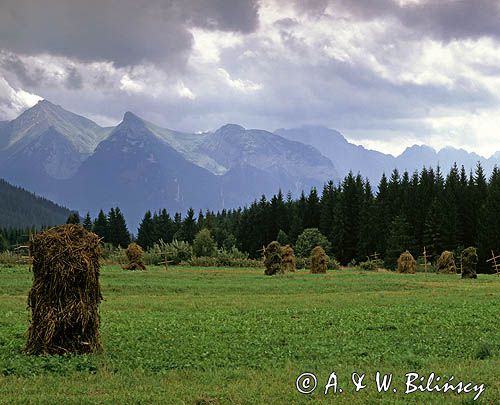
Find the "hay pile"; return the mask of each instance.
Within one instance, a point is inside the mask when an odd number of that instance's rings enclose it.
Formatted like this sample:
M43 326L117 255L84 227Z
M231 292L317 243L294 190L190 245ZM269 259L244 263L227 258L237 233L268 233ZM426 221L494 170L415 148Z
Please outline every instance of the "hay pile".
M415 260L409 251L405 251L405 252L401 254L397 261L397 272L400 273L415 274L416 272L416 262Z
M264 249L264 253L265 275L272 275L279 274L283 272L282 265L282 258L281 245L277 241L273 241Z
M437 261L437 273L444 274L456 274L456 268L454 256L453 252L449 251L443 251Z
M329 259L324 250L321 246L316 246L311 252L311 273L316 274L322 273L326 273Z
M143 258L144 256L144 252L140 245L135 243L131 243L127 248L125 253L130 263L122 268L128 270L146 270L146 266L145 266Z
M295 272L296 268L296 261L293 248L288 245L286 245L282 247L281 256L282 254L282 271L285 272Z
M25 353L32 354L92 353L101 349L99 330L100 318L98 308L102 298L99 281L99 267L100 241L98 236L76 224L68 224L46 230L37 235L31 240L29 248L33 261L33 284L28 296L28 305L32 313Z
M473 279L477 278L476 268L478 260L477 250L473 247L469 247L462 251L462 278L473 278Z

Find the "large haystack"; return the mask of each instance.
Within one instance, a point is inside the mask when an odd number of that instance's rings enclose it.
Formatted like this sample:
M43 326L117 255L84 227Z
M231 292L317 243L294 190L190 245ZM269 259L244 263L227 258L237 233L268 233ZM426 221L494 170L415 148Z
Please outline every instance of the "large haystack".
M135 243L131 243L127 248L125 253L130 263L122 268L129 270L146 270L146 265L145 267L143 256L144 258L144 252L140 245Z
M462 251L462 278L473 278L473 279L477 278L476 268L478 260L477 250L473 247L469 247Z
M281 255L282 253L282 271L285 272L295 272L296 268L296 259L294 253L294 251L292 247L288 245L286 245L282 247Z
M84 229L81 225L68 224L46 230L33 238L29 247L32 258L33 284L28 296L28 305L31 309L32 315L31 325L28 330L28 338L25 351L30 354L92 353L101 349L99 330L100 318L98 308L102 298L99 281L99 267L100 241L97 235Z
M397 264L397 272L400 273L415 274L416 272L416 262L415 260L409 251L404 251L406 252L402 253L398 259Z
M282 258L281 245L276 241L268 243L270 244L264 249L264 253L265 275L273 275L278 274L283 272L282 265Z
M437 273L444 274L456 274L456 266L453 252L449 251L443 251L437 261Z
M321 246L317 246L311 250L311 273L316 274L322 273L326 273L329 259L324 250Z

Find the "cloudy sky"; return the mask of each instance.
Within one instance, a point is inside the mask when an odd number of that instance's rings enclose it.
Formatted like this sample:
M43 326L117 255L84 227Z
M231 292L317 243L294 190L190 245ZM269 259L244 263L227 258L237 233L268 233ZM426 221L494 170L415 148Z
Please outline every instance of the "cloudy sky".
M488 156L500 148L500 0L71 0L0 0L0 119L10 119L42 97L104 125L115 125L128 110L167 128L194 132L214 129L230 121L251 128L273 129L308 124L323 125L340 130L351 141L379 150L396 154L410 144L427 144L438 149L447 145L464 148Z

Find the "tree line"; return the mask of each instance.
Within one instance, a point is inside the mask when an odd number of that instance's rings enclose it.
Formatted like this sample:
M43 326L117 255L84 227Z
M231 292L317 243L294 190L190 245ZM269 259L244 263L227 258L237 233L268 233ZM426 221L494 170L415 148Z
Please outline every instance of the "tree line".
M326 238L330 255L344 265L354 261L364 261L369 256L377 253L389 267L393 267L400 253L408 249L415 257L421 256L424 248L432 261L444 250L458 251L469 246L477 246L481 270L488 270L485 261L493 251L500 254L500 170L495 167L490 177L486 177L483 167L478 163L474 171L466 172L465 168L454 165L445 176L439 168L424 168L411 174L394 170L389 177L383 175L375 191L370 182L359 174L349 173L338 185L329 180L320 192L314 188L294 199L290 193L285 196L280 190L270 198L263 196L246 207L228 210L199 212L189 209L186 214L176 213L172 216L164 209L157 212L146 212L138 229L136 241L146 250L162 239L166 243L176 240L192 243L197 233L203 229L208 229L219 248L237 248L255 258L260 257L263 246L274 240L295 246L299 237L305 230L316 229ZM110 244L125 247L132 239L120 209L115 207L106 215L102 210L93 221L88 213L82 225L95 232Z

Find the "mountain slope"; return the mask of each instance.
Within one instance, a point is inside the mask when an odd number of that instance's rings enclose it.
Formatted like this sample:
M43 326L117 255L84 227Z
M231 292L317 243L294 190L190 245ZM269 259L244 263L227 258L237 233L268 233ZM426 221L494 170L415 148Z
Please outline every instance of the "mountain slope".
M36 191L44 191L52 179L63 179L71 177L86 158L92 154L98 144L107 136L109 129L102 128L90 120L72 113L43 99L11 122L0 123L0 173L5 178Z
M93 211L118 205L131 220L132 225L136 224L145 211L161 208L166 208L172 211L183 210L190 205L200 208L219 207L219 190L216 178L212 173L189 162L166 142L147 128L146 122L128 111L123 120L104 141L100 143L94 154L83 163L74 177L67 181L67 187L65 187L64 200L76 207Z
M246 129L238 125L229 124L222 127L213 133L208 133L198 147L198 151L202 152L228 170L239 167L246 166L265 172L272 179L276 180L284 190L298 192L305 188L312 186L321 186L326 179L338 179L338 174L332 162L313 147L286 139L282 137L264 130Z
M299 128L285 129L279 129L275 131L275 134L294 141L304 143L313 146L333 162L340 176L345 176L351 169L355 173L360 172L363 176L367 176L372 180L378 179L382 172L390 170L394 167L394 157L380 152L366 149L363 147L349 143L340 132L327 128L315 126L304 126Z
M39 227L65 223L70 213L68 209L60 206L44 198L39 197L21 188L13 186L0 178L0 228L7 228L11 227L18 228L22 228L34 226Z

